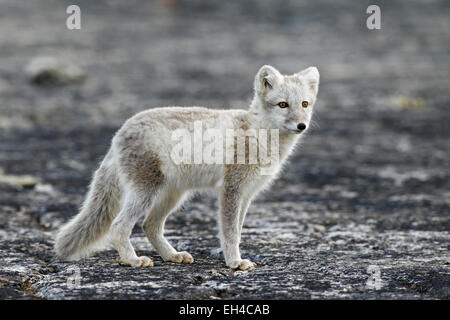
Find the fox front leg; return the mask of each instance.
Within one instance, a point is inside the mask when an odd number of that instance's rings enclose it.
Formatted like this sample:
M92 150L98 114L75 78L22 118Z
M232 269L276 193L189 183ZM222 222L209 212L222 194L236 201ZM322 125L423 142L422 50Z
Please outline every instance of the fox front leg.
M241 232L241 227L240 214L242 203L242 196L234 190L225 187L222 191L220 197L220 233L221 245L227 266L234 269L246 270L250 270L254 268L254 263L247 259L241 259L239 247Z

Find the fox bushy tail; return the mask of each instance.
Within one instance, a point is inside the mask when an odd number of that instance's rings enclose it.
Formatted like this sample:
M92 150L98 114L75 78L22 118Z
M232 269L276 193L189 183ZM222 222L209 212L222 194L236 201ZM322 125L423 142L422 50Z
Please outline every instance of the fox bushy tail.
M119 210L120 189L118 183L118 178L116 170L110 159L110 152L95 173L85 200L80 212L58 231L55 243L55 251L60 258L67 260L77 260L81 258L86 257L96 250L101 248L105 243L105 239L112 222Z

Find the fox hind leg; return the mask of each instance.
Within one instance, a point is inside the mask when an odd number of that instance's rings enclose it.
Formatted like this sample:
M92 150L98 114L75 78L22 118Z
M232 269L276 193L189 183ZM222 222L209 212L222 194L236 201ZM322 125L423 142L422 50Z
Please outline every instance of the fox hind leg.
M111 231L114 243L119 253L121 262L128 265L136 267L153 267L153 261L148 257L144 256L138 257L130 241L130 237L133 228L137 221L151 205L151 196L147 195L143 196L137 192L128 192L125 196L123 205L121 210L114 220L111 226Z
M187 252L179 252L174 249L164 236L164 227L166 219L171 212L181 203L185 193L182 190L172 189L161 190L156 198L154 199L152 207L144 221L143 225L143 229L146 234L148 239L158 253L160 254L164 261L168 261L178 263L191 263L194 261L192 256Z

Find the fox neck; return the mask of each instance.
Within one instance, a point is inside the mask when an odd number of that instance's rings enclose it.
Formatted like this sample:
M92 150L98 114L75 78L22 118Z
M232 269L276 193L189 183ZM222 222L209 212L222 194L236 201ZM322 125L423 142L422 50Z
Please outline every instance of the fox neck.
M274 126L272 122L267 118L267 115L264 109L264 103L260 97L256 93L249 108L247 117L248 123L248 127L255 130L262 129L270 130L271 129L281 129ZM279 130L279 141L280 155L282 159L286 157L291 151L295 145L299 140L300 135L295 133L287 132L283 130Z

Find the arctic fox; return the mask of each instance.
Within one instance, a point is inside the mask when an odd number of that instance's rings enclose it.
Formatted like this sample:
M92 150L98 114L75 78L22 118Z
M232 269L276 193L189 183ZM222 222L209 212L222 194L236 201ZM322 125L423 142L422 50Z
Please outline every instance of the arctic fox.
M55 249L59 257L68 260L76 260L87 256L104 244L106 238L112 239L123 263L137 267L150 267L154 265L150 257L142 256L138 257L129 239L133 228L139 218L145 216L143 229L149 241L165 261L180 263L193 263L193 257L187 252L177 252L164 236L164 226L167 217L187 198L188 194L203 189L214 189L218 191L220 211L219 224L221 245L227 267L249 271L256 265L249 260L241 258L239 246L244 218L253 197L274 179L301 136L309 127L319 86L319 73L316 67L310 67L292 75L283 75L274 67L265 65L257 72L254 82L254 97L248 110L216 110L199 107L171 107L151 109L137 114L125 122L112 139L111 146L99 168L95 173L86 198L79 214L59 230L56 238ZM195 122L201 122L202 126L224 132L229 129L240 130L270 130L278 140L275 147L270 147L279 160L270 174L261 174L261 158L251 164L247 159L245 163L175 163L171 155L176 142L171 138L173 131L182 128L192 133ZM258 140L260 154L267 143ZM245 155L249 154L250 148L245 146Z

